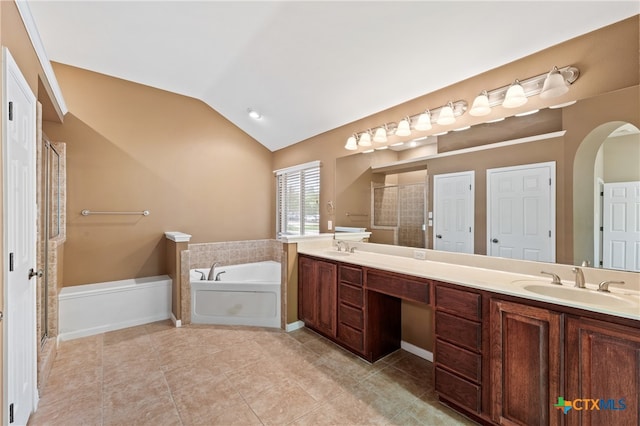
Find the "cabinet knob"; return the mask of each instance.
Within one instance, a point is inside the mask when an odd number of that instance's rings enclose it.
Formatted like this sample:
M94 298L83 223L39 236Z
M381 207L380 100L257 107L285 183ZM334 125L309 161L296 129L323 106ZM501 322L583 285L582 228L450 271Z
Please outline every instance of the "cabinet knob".
M500 241L496 238L493 238L492 241L492 243L497 243Z
M436 237L437 238L441 239L442 237L442 235L441 234L437 234Z

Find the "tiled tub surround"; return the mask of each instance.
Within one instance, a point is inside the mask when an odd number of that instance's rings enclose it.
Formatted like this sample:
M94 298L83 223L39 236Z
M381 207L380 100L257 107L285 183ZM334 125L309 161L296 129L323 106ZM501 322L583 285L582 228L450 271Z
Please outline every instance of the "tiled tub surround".
M180 269L181 279L181 302L182 324L191 324L191 303L190 270L200 268L210 268L214 262L218 262L222 266L233 265L271 260L283 264L283 246L282 242L271 239L252 240L228 242L188 244L188 250L181 251L181 265ZM286 300L286 294L281 293L282 300ZM286 291L286 286L282 285L282 292ZM286 277L285 270L281 276Z

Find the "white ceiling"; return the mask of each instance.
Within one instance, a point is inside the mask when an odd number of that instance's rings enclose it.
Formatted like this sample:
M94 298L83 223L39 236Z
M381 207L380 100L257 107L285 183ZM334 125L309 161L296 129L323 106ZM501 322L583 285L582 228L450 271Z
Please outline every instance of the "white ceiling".
M50 60L106 74L200 99L272 151L279 149L505 64L561 42L639 13L639 1L387 1L82 1L28 0L28 4ZM247 108L258 110L264 116L258 121L248 117Z

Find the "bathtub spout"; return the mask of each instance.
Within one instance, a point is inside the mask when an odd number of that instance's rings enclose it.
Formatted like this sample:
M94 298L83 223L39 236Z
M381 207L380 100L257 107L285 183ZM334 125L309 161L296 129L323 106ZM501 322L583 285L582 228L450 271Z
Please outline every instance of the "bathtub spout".
M226 271L220 271L222 272L218 272L215 276L215 281L220 281L220 275L226 273Z
M215 277L215 270L216 266L218 266L221 264L218 262L214 262L210 269L208 276L208 280L212 281Z

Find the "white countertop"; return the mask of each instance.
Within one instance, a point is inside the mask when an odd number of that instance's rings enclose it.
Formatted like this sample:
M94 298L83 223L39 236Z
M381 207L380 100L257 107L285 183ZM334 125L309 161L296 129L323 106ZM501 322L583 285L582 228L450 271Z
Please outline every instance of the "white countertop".
M621 302L619 306L605 306L552 297L539 294L524 289L522 283L516 281L528 281L529 283L552 286L550 277L539 275L530 275L429 260L419 260L408 257L357 250L353 253L338 252L336 248L316 245L298 245L299 253L346 263L436 280L487 291L591 311L640 321L640 292L632 290L611 287L611 295L617 296L633 304L628 306ZM589 291L604 299L608 295L596 292L597 285L587 283L586 289L576 289L576 292ZM568 291L573 290L573 283L563 281L563 287L568 287Z

